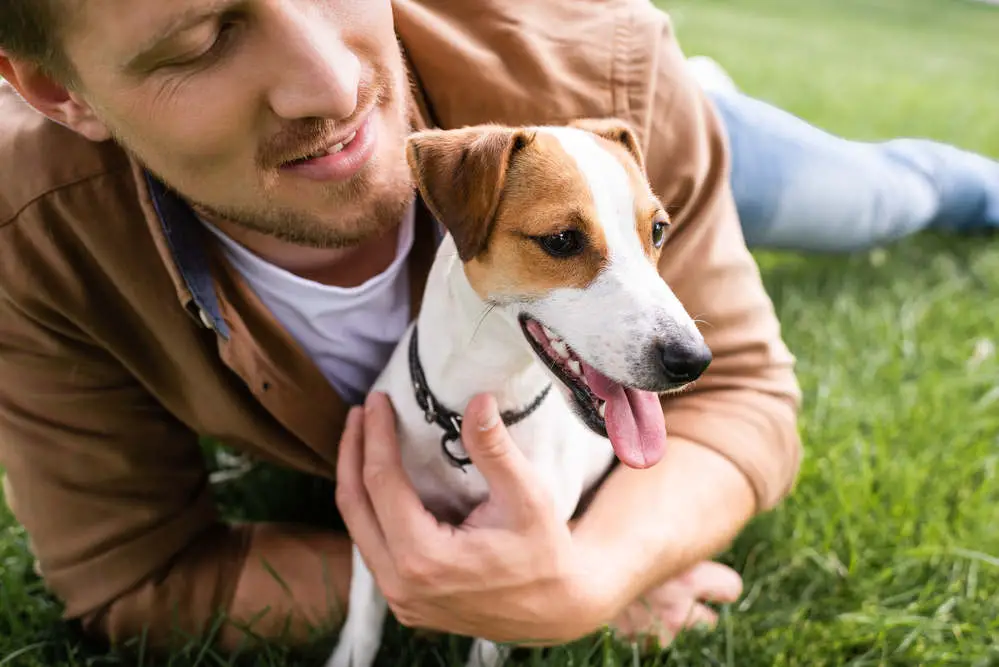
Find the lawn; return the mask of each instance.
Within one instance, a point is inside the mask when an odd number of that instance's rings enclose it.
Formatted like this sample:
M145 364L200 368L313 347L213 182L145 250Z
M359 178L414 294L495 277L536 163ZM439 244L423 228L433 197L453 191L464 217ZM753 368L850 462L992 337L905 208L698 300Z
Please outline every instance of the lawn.
M712 633L685 635L649 665L999 665L999 332L999 242L926 235L871 252L839 258L760 252L758 256L798 365L805 396L802 429L807 455L796 491L778 510L757 519L722 558L744 573L747 591L741 602L723 610L721 626ZM742 88L842 135L871 140L903 135L931 137L999 157L999 7L963 0L666 0L686 52L712 55L727 67ZM136 664L137 658L103 654L58 622L59 610L30 572L24 535L0 506L0 667ZM245 482L255 493L238 488L225 492L227 503L252 496L247 515L292 515L297 507L329 505L327 490L266 470ZM384 664L459 664L464 643L450 638L428 644L393 626ZM635 665L631 651L603 636L526 659L529 665ZM194 645L167 663L179 667L228 664ZM272 666L316 664L275 649L239 663Z

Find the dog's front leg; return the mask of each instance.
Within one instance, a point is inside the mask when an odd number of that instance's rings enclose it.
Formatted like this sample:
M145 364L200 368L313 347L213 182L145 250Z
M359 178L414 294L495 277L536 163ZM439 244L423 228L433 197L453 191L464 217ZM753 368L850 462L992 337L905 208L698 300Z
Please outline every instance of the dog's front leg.
M378 588L373 576L365 564L356 546L352 549L352 575L346 619L339 636L337 646L325 667L370 667L374 661L380 646L384 623L388 610L387 602Z

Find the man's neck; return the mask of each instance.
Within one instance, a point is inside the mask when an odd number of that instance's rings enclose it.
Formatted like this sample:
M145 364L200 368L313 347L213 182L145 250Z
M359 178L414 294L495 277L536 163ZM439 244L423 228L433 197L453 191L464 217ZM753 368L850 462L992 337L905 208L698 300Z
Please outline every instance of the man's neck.
M266 261L302 278L326 285L349 288L358 286L386 270L396 257L400 225L395 225L378 235L350 248L314 248L295 244L245 228L228 220L212 217L210 222L235 241Z

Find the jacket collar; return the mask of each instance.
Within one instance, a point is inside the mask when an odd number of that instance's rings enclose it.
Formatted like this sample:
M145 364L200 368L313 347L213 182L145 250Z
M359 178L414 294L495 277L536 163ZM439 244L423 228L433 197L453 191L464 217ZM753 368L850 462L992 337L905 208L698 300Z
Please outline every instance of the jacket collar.
M168 261L175 269L171 272L185 308L205 326L214 330L228 341L230 333L229 328L222 315L204 243L203 230L192 208L181 197L146 170L142 170L142 175L155 216L159 231L169 251Z

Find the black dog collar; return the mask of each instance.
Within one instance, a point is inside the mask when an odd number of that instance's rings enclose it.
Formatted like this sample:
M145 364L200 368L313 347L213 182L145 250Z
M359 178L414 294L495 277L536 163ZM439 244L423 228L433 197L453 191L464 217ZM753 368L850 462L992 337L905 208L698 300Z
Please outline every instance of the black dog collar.
M448 449L449 443L459 441L461 434L462 416L441 405L435 398L428 385L419 358L417 336L417 326L414 324L409 347L409 362L412 382L417 403L424 412L427 423L436 423L444 432L441 441L442 452L449 462L462 470L472 463L470 459L456 456ZM553 385L549 384L527 407L520 411L505 411L500 414L504 424L508 427L525 419L538 409L550 392Z

